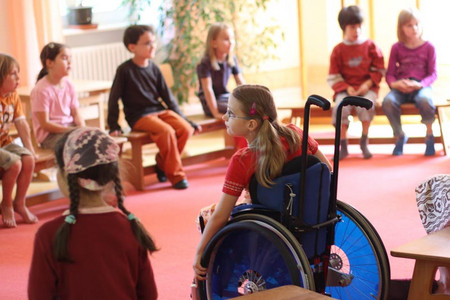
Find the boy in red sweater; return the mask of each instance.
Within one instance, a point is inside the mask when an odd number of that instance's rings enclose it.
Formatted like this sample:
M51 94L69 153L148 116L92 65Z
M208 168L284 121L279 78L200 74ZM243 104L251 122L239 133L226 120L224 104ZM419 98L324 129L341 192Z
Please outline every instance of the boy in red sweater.
M343 41L334 47L330 59L330 66L327 81L334 92L334 97L335 104L332 115L332 121L335 126L336 123L336 113L338 104L347 96L360 96L371 100L375 105L378 95L379 85L384 73L384 59L381 51L372 40L361 38L361 27L363 20L363 16L359 6L352 6L344 7L340 12L338 16L339 25L343 31ZM371 122L375 114L374 106L369 110L360 107L350 106L345 106L342 111L341 145L340 156L340 160L348 156L348 149L347 132L349 125L349 116L354 108L362 124L362 135L360 141L360 146L365 159L370 159L372 155L368 148L368 133Z

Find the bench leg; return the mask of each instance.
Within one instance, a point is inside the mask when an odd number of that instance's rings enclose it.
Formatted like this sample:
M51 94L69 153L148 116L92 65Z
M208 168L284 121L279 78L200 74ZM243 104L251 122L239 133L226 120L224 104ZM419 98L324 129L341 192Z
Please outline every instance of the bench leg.
M432 286L436 271L439 265L438 263L432 261L420 260L416 260L412 279L409 291L408 300L450 300L450 295L431 294Z
M133 168L132 172L129 172L132 174L132 178L130 178L130 180L134 187L138 190L143 190L144 188L144 172L143 168L142 149L143 144L139 141L134 141L131 143L132 157L131 161Z
M448 155L448 148L450 145L450 137L447 130L444 130L444 128L448 128L446 113L445 109L448 107L439 107L438 105L437 110L437 115L440 128L440 132L445 155Z

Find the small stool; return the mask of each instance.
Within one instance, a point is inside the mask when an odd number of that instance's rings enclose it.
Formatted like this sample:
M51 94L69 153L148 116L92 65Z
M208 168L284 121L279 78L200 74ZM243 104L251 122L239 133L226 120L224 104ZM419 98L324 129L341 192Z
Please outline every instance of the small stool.
M290 300L327 300L334 299L307 289L302 288L294 285L287 285L267 290L230 299L231 300L235 299L236 300Z
M442 230L435 232L423 237L400 246L391 251L391 255L395 257L400 257L414 259L416 260L412 279L409 291L408 300L450 300L450 295L434 294L431 293L432 285L437 268L442 266L446 267L450 267L450 226Z

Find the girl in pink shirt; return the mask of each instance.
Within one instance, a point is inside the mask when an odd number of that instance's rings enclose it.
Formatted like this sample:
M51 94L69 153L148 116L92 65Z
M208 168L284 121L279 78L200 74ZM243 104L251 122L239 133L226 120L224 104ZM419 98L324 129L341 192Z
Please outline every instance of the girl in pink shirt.
M31 103L33 127L37 141L42 148L53 148L57 140L66 132L72 129L76 126L85 126L85 123L78 110L79 105L74 86L67 77L71 68L71 56L70 49L63 44L55 43L48 43L42 50L40 56L41 62L43 67L38 76L36 85L31 93Z
M239 197L244 189L248 189L248 185L251 177L254 173L259 184L266 186L272 186L274 178L280 175L283 165L292 158L301 154L301 142L302 130L293 125L285 126L278 122L275 104L271 93L267 87L256 85L241 85L234 89L229 99L227 112L223 117L229 135L244 137L247 141L248 147L239 149L230 160L222 192L222 196L206 226L196 252L196 257L193 265L197 280L205 280L206 269L200 265L200 259L206 245L216 232L225 225ZM331 164L318 148L317 142L309 137L308 142L308 153L317 157L331 169Z

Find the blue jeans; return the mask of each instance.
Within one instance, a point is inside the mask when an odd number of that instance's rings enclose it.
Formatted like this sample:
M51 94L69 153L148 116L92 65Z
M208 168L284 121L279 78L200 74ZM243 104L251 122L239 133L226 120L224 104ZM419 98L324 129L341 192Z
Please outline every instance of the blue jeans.
M404 134L401 123L401 111L400 106L405 103L413 103L417 107L422 118L421 122L424 124L430 124L434 122L435 118L435 107L432 98L432 91L431 87L425 87L412 93L405 94L393 88L385 97L382 104L383 110L388 119L393 130L394 136L398 137Z

